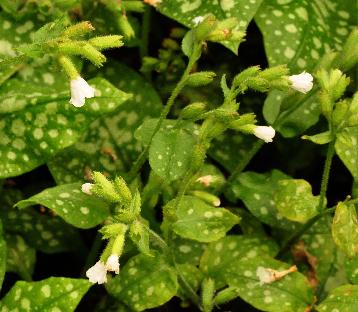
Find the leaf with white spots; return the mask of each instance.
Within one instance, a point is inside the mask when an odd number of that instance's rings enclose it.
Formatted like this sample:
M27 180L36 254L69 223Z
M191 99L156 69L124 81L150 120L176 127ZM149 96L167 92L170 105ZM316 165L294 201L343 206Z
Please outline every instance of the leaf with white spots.
M355 21L351 9L355 4L353 0L341 1L335 1L305 0L301 1L283 0L268 0L263 3L255 16L255 20L263 35L266 54L270 65L288 64L292 74L297 74L303 71L312 71L324 54L333 49L338 51L342 50L342 44L346 39ZM296 94L292 96L280 91L272 91L265 102L264 109L265 118L269 123L273 123L278 115L281 106L290 107L281 117L285 118L274 128L286 137L292 137L300 134L319 120L320 108L318 100L313 91L305 95Z
M199 263L200 257L201 257L205 249L206 244L202 243L192 240L183 238L178 235L173 234L173 243L174 255L176 263L183 264L188 263L197 266Z
M183 128L174 128L176 127L164 130L163 128L158 131L153 138L149 151L149 163L154 172L159 176L169 181L177 180L183 176L190 168L193 156L192 152L196 142L196 140L194 136Z
M76 227L85 229L94 227L106 219L109 215L109 207L107 203L97 197L85 194L81 190L81 184L77 183L72 184L66 184L47 189L25 200L20 201L15 205L20 208L20 209L39 204L49 208L62 218L68 223Z
M266 283L261 285L260 280L256 273L258 267L268 268L280 271L288 269L290 265L261 254L250 258L248 253L246 256L239 258L233 262L225 275L228 285L236 288L240 297L254 307L261 310L269 312L288 312L309 311L309 307L315 302L313 291L304 275L298 272L290 273L279 280L271 283Z
M188 263L183 263L185 264L180 264L176 265L176 266L178 273L178 280L180 287L179 287L177 296L188 300L192 297L192 293L198 291L200 285L203 278L202 272L197 268L198 267Z
M344 266L345 271L348 279L350 283L354 284L358 284L358 255L355 255L354 257L350 259L348 258L345 259Z
M278 181L278 188L275 190L273 198L276 206L281 215L290 220L298 222L303 223L307 221L315 216L319 213L318 208L319 200L319 196L312 196L312 190L311 185L306 181L302 179L287 179Z
M2 193L0 197L0 217L3 221L5 231L9 234L20 234L30 246L45 253L54 253L79 250L85 252L82 240L76 229L66 223L60 218L57 216L51 216L39 213L33 209L20 210L13 207L15 203L22 199L22 195L12 189Z
M6 269L6 256L7 252L6 247L6 243L3 236L2 220L0 218L0 291L1 289L3 280L5 275Z
M347 204L343 202L339 202L336 208L332 226L332 235L334 241L337 245L347 256L351 258L355 256L358 252L358 221L356 209L354 204Z
M33 282L18 281L11 289L2 300L0 304L0 311L11 311L15 310L20 312L31 311L65 312L74 311L80 300L92 285L88 280L58 277L52 277L41 281Z
M90 70L89 75L102 76L107 79L115 86L126 92L134 94L134 96L121 105L119 109L108 115L93 122L85 133L78 142L57 154L48 164L51 172L58 184L69 183L83 181L84 177L89 169L110 173L114 175L119 172L128 171L130 166L138 156L141 150L141 144L134 137L134 132L143 122L146 118L159 116L162 107L162 103L160 98L152 86L145 79L132 69L120 63L113 61L109 61L106 65L104 69L100 71L97 69Z
M335 149L339 157L351 173L355 180L358 180L358 150L357 146L358 140L358 127L350 127L345 129L337 134L337 139L335 145Z
M113 296L119 299L134 310L137 311L141 311L159 306L167 302L177 293L178 285L176 271L165 262L162 256L157 255L153 257L148 257L144 255L137 255L128 261L121 270L120 274L109 282L107 288L108 292Z
M68 102L69 98L68 91L60 94L43 94L39 88L29 84L28 89L10 90L0 93L0 110L5 113L0 124L0 177L16 176L31 170L43 163L60 150L74 143L79 139L90 123L103 114L111 112L131 96L119 90L102 78L96 78L88 82L95 87L97 96L86 101L86 105L81 108L76 108Z
M331 291L326 299L315 308L319 312L352 312L356 310L358 302L358 285L343 285Z
M187 238L201 242L213 242L225 236L226 232L230 230L235 224L239 223L240 219L234 214L223 208L214 207L195 197L191 196L184 196L180 201L179 205L176 212L177 217L177 221L173 223L172 228L175 233L185 238ZM172 201L176 202L176 198Z
M254 16L259 7L264 0L252 0L248 1L244 0L230 0L210 1L212 2L201 0L173 0L169 1L162 1L156 8L163 14L181 23L190 28L191 28L195 25L194 18L200 16L204 16L210 13L216 16L217 20L221 20L232 17L236 17L239 21L237 26L238 30L245 31L249 23ZM235 53L237 53L238 43L226 42L223 44Z
M26 280L30 280L33 273L36 260L36 253L35 249L30 247L20 235L6 235L7 248L6 272L14 272L18 274L22 279Z
M268 254L274 257L278 251L278 247L275 242L268 239L261 239L261 238L239 235L230 235L208 245L200 261L200 269L205 275L214 279L215 281L215 286L218 290L226 285L226 273L234 262L238 259L245 256L249 258L255 257L261 254ZM254 276L256 272L250 272L248 271L244 273L248 276Z
M279 228L291 231L296 229L298 224L285 219L278 210L272 197L272 195L279 186L278 182L283 179L287 179L290 177L277 170L273 170L269 173L261 174L253 172L244 172L232 183L231 190L236 199L241 199L252 214L262 222L277 228Z

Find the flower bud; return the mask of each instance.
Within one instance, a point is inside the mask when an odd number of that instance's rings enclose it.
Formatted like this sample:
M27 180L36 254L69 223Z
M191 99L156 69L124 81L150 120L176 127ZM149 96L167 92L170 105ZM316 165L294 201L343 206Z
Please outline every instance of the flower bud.
M193 87L203 86L208 84L211 83L216 75L214 72L202 71L203 72L199 72L191 74L190 74L186 82L186 85Z
M94 172L93 175L93 179L95 183L91 190L94 193L110 202L116 203L120 202L121 199L116 190L112 182L107 179L102 173L98 172Z
M269 127L265 126L256 126L253 131L253 134L260 139L264 140L267 143L272 142L275 135L275 131L270 125Z
M218 292L218 293L215 297L215 304L218 305L226 303L234 299L238 296L239 290L238 292L238 288L234 287L228 287Z
M180 116L183 119L190 119L194 120L200 118L200 116L206 112L207 110L206 104L204 103L199 102L197 103L192 103L182 109Z
M105 265L106 270L109 271L115 272L115 274L119 274L119 266L120 266L119 262L119 258L117 254L113 254L108 257L108 258Z
M81 36L86 34L95 30L95 29L89 21L84 21L68 27L62 34L62 36L69 38Z
M194 195L194 196L199 198L211 205L212 205L215 207L219 207L221 203L220 199L216 196L212 194L208 193L204 191L194 190L196 191L191 191L190 194Z
M118 26L124 35L127 39L130 39L136 36L134 30L129 22L127 17L125 14L121 14L118 18Z
M123 36L115 35L109 35L107 36L103 36L91 38L88 42L95 48L100 51L103 50L113 48L117 48L123 46L124 43L121 41L122 37Z

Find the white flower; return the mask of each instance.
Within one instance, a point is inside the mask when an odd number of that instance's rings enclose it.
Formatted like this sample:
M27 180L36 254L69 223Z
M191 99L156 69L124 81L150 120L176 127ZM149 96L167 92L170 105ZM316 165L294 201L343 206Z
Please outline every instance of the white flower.
M206 187L208 187L210 185L213 180L213 176L211 175L205 175L207 176L202 176L197 179L196 182L198 182L202 184Z
M70 103L74 105L76 107L80 107L84 105L85 103L85 99L88 98L93 98L95 95L95 89L88 84L82 77L78 76L78 78L71 80L70 84L71 90L71 96Z
M84 183L81 187L82 192L88 195L92 195L91 190L91 189L93 186L93 184L91 183Z
M261 287L264 284L268 284L283 278L285 276L291 273L296 272L297 272L297 267L294 265L289 268L289 269L281 271L278 271L270 268L266 268L259 266L256 271L256 275L259 279Z
M117 274L119 274L119 266L120 266L119 262L119 258L116 254L112 254L112 255L108 257L107 261L105 266L107 271L112 271L116 273Z
M107 282L107 275L106 277L107 272L106 268L103 262L99 261L97 263L86 271L86 275L91 283L95 283L102 284L106 282Z
M313 85L313 78L311 74L307 73L305 71L298 75L295 75L289 76L289 79L292 84L292 88L300 92L305 93L306 93L312 89Z
M267 143L272 142L275 135L275 130L270 126L256 126L254 129L253 134L257 137L263 140Z
M194 25L195 26L196 26L201 23L204 19L204 17L202 16L199 16L195 17L192 21Z

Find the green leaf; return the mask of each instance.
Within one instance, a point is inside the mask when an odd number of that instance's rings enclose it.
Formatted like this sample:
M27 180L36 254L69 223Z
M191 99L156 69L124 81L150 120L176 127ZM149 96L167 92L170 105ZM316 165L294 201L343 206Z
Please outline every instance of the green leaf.
M181 128L172 128L165 131L162 129L157 132L154 137L150 146L149 153L149 162L151 167L157 175L169 181L176 180L180 178L189 170L193 156L192 153L193 147L196 142L195 137L190 133Z
M18 234L22 236L31 247L46 253L53 253L71 251L80 251L85 252L81 238L78 232L71 226L66 223L60 218L39 213L33 209L19 210L12 207L15 203L22 199L22 195L18 192L12 190L8 190L0 195L0 217L3 221L5 232L11 234Z
M248 172L242 173L232 185L232 190L234 197L242 200L245 204L245 205L252 214L261 221L276 228L280 228L291 231L297 228L297 224L286 219L282 215L278 210L272 197L273 194L279 186L279 181L283 179L287 179L290 177L278 170L274 170L269 173L264 174L260 174L253 172Z
M358 284L358 255L355 255L354 257L350 259L348 258L345 259L344 266L345 271L347 275L347 277L350 283L354 284Z
M103 114L111 112L128 99L129 95L117 89L108 82L100 78L89 81L97 89L97 96L92 99L88 99L86 105L80 109L74 107L68 101L68 93L54 95L41 93L38 86L24 84L22 89L0 93L0 111L5 113L0 124L0 153L0 178L19 175L32 169L43 163L60 150L72 144L78 140L90 123Z
M192 240L183 238L173 233L173 244L175 252L174 253L176 263L183 264L189 264L196 266L200 263L199 262L200 258L205 250L206 244L202 243Z
M85 133L77 143L65 149L52 158L48 164L51 172L55 179L59 184L83 181L85 173L90 167L101 172L107 172L113 175L113 176L119 172L128 171L131 165L138 156L141 150L141 145L134 137L134 132L143 122L145 118L158 116L162 106L161 100L154 88L142 77L132 69L118 62L111 61L106 64L106 68L100 71L91 67L90 74L103 76L117 87L126 92L136 94L124 103L116 110L112 113L93 122Z
M240 235L230 235L208 245L200 261L200 270L207 276L215 279L215 286L218 290L226 285L226 273L230 268L232 264L242 257L252 258L263 253L275 256L278 250L278 246L273 241L266 239L261 239L254 237Z
M0 306L5 311L18 310L19 312L28 311L50 311L55 312L64 311L69 312L74 311L82 297L92 285L87 280L58 277L52 277L50 278L36 282L30 282L18 281L6 295L2 300Z
M130 237L137 247L139 251L148 256L152 255L150 250L149 241L149 234L145 226L139 221L135 220L130 226Z
M183 24L188 27L192 28L194 25L193 18L200 16L204 16L210 13L214 14L219 21L230 17L235 17L239 20L238 29L239 30L245 31L249 23L255 14L262 2L262 0L258 0L249 2L242 0L229 0L210 2L198 0L192 1L187 1L174 0L170 1L163 1L157 8L161 13ZM237 55L238 43L225 42L225 45Z
M181 287L178 289L178 293L177 296L184 299L189 300L192 296L193 290L195 293L199 289L203 276L202 272L195 266L191 264L187 263L183 263L176 266L177 267L178 275L178 280ZM192 289L190 291L189 293L188 286Z
M6 235L7 247L7 251L6 272L14 272L18 274L22 279L26 280L30 280L33 273L36 260L36 253L35 249L31 248L20 235Z
M260 285L260 281L256 274L258 267L268 268L281 271L289 268L289 265L271 258L262 254L251 258L247 255L235 261L227 272L226 276L227 282L230 287L236 287L241 298L256 308L262 310L270 312L291 312L304 311L310 307L314 302L313 290L308 283L307 279L300 273L296 272L288 274L281 279L267 284Z
M332 141L333 139L333 137L330 131L326 131L315 135L310 136L306 135L302 136L302 139L308 140L316 144L326 144Z
M350 25L355 24L354 13L351 9L356 3L352 0L333 2L312 1L306 0L302 1L280 0L266 0L261 6L255 17L255 20L263 34L266 54L270 65L271 66L287 63L293 73L305 70L308 71L312 70L322 55L332 49L340 50L349 33Z
M21 209L30 206L40 204L52 210L68 223L76 227L85 229L94 227L104 221L109 214L109 207L107 203L97 197L84 194L81 190L81 184L77 183L67 184L46 189L40 193L33 196L25 200L20 201L15 205Z
M136 311L141 311L159 306L167 302L176 294L178 286L177 278L175 270L167 264L161 256L157 255L154 257L148 257L144 255L138 255L131 258L125 265L118 276L117 276L108 283L107 289L111 295L117 298Z
M5 275L6 269L6 253L7 255L6 243L4 239L3 234L2 220L0 218L0 289L1 291L3 280Z
M355 180L358 180L358 151L357 147L358 139L358 127L350 127L345 129L337 134L337 139L335 145L335 149L339 157L351 173Z
M358 285L344 285L337 288L330 292L329 296L320 304L316 307L317 311L322 312L328 311L335 312L351 312L355 310L357 306L358 296Z
M172 227L174 232L182 237L192 239L201 242L210 242L215 241L223 237L227 231L231 229L234 225L238 223L240 218L223 208L216 208L193 196L184 196L181 200L177 209L177 221L173 223Z
M334 241L337 245L347 256L351 258L355 256L358 252L358 220L356 210L354 204L347 204L343 202L339 202L336 208L332 226L332 235Z
M275 191L273 198L276 206L281 215L292 221L303 223L310 219L319 213L318 208L319 200L319 196L312 196L312 190L311 185L307 181L300 179L286 179L278 182L278 187Z

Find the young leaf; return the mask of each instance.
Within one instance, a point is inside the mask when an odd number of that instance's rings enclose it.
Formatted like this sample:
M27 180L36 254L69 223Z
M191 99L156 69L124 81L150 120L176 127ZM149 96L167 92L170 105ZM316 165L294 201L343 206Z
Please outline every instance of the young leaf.
M358 295L358 285L344 285L337 288L330 292L329 296L320 304L316 308L318 312L332 311L333 312L352 312L356 309L357 305Z
M0 291L1 289L3 280L5 275L6 269L6 253L7 255L6 243L3 236L2 220L0 218Z
M2 300L0 306L5 311L9 311L18 309L20 311L50 311L55 312L64 311L69 312L74 311L82 297L92 285L87 280L58 277L52 277L50 278L36 282L30 282L18 281L11 289Z
M41 93L39 87L35 88L33 84L29 85L23 84L21 89L14 93L14 89L4 93L0 91L0 111L6 113L6 118L3 118L0 124L0 177L16 176L28 171L43 163L57 152L77 141L91 122L103 114L111 112L128 99L129 95L117 89L108 82L100 78L96 78L89 82L97 89L97 97L88 100L85 106L80 109L73 107L68 101L68 92L54 95Z
M319 213L318 208L319 196L313 196L311 187L309 183L304 180L298 179L285 180L278 181L278 187L275 192L273 198L276 206L281 215L292 221L300 222L303 223L310 219Z
M332 135L330 131L326 131L315 135L310 136L306 135L302 136L302 139L308 140L316 144L326 144L332 141L333 139Z
M193 147L196 142L195 137L191 134L180 128L173 128L165 131L159 130L154 137L149 150L149 160L151 167L157 175L169 181L177 180L183 176L189 169L191 164Z
M6 235L7 247L7 251L6 272L14 272L18 274L22 279L26 280L30 280L33 273L36 260L36 251L28 245L20 235Z
M177 220L173 225L173 231L180 236L202 242L210 242L215 241L223 237L227 231L231 229L234 225L238 223L240 218L223 208L216 208L193 196L184 196L181 200L177 209Z
M51 172L58 184L78 182L83 181L85 173L89 168L102 172L107 172L113 175L119 172L128 171L130 166L138 156L141 150L141 146L134 136L134 132L143 122L145 118L158 116L162 106L161 100L154 88L147 81L131 68L115 61L111 61L106 64L104 69L100 71L91 68L90 75L102 76L109 80L113 85L127 92L135 95L124 103L112 113L93 122L85 133L78 142L62 151L52 158L48 164Z
M280 271L288 269L289 265L273 259L267 256L261 255L250 257L247 255L233 262L226 274L226 279L229 286L237 288L240 297L247 302L256 308L262 310L269 312L275 312L279 311L286 312L309 311L309 307L314 303L313 291L306 279L301 273L296 272L288 274L281 279L270 283L260 284L260 280L256 273L258 267L268 268Z
M272 256L275 256L278 250L278 246L273 241L261 239L254 237L238 235L234 236L227 236L215 242L209 244L206 249L200 260L200 269L205 275L214 279L216 288L218 289L224 287L226 284L226 273L234 262L238 259L245 256L245 257L252 258L262 254L268 254Z
M358 252L358 220L355 205L353 204L347 204L343 202L339 202L336 208L332 226L332 233L333 239L337 245L347 256L351 258L355 256Z
M339 157L351 173L355 180L358 180L358 151L357 147L358 141L358 127L350 127L345 129L337 134L337 139L335 145L335 149Z
M239 198L243 201L250 212L261 221L271 226L291 231L297 227L297 224L286 219L282 215L278 210L272 197L272 195L279 186L279 181L283 179L287 179L290 177L278 170L274 170L266 174L261 174L253 172L246 172L241 174L233 184L231 189L235 198Z
M109 207L107 203L102 200L97 198L94 196L90 196L81 192L81 184L77 183L72 184L66 184L46 189L40 193L33 196L25 200L20 201L15 205L21 209L33 205L40 204L52 210L68 223L76 227L82 228L84 229L94 227L103 221L109 214Z
M144 255L137 255L129 260L121 270L120 274L113 279L108 284L107 289L110 294L117 298L136 311L141 311L159 306L165 303L169 300L176 294L178 286L177 277L175 270L167 264L161 256L157 255L153 257L148 257Z

